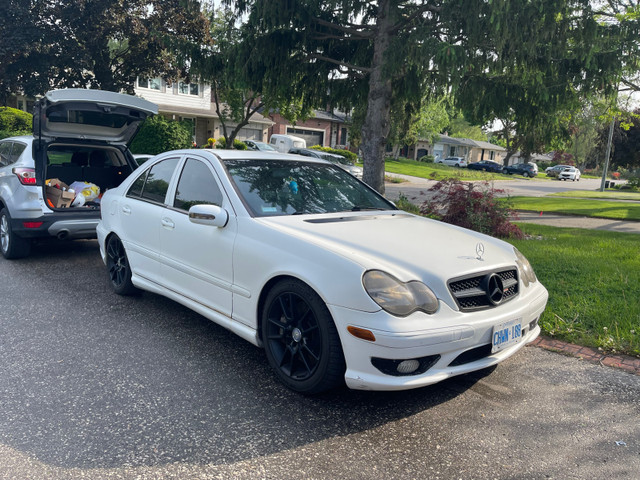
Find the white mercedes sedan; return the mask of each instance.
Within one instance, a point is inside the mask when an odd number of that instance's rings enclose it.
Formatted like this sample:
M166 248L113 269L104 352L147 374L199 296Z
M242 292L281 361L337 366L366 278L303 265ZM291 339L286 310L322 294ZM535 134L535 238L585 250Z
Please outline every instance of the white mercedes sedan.
M539 335L538 321L549 297L525 257L509 243L477 233L401 211L352 175L325 160L278 153L219 150L186 150L163 153L142 165L120 185L102 196L101 219L97 230L101 253L114 291L125 296L141 289L172 298L262 348L277 377L289 388L310 395L344 384L353 389L396 390L425 386L456 375L490 367L512 355Z

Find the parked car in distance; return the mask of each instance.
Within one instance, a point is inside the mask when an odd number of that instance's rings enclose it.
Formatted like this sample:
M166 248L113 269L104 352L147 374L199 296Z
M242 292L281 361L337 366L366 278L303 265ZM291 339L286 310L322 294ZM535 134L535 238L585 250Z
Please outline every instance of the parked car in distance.
M565 180L580 181L581 173L579 169L575 167L570 166L563 169L558 175L558 180Z
M294 147L288 152L290 153L327 160L337 165L358 178L362 178L362 170L353 164L350 160L343 156L326 152L320 150Z
M565 168L569 167L569 165L554 165L556 166L547 167L545 170L546 175L550 177L557 177L561 171L562 172Z
M416 388L500 363L534 340L540 332L538 322L549 296L524 256L514 246L492 237L398 210L392 203L342 169L322 159L274 153L228 150L182 150L163 153L141 166L118 187L104 193L102 219L97 229L100 250L112 289L123 296L141 289L168 297L192 309L265 350L266 358L278 378L289 388L309 395L346 383L352 389L395 390Z
M441 163L450 166L460 167L464 167L468 166L466 160L462 157L447 157L443 159L439 158L438 158L433 162L436 163Z
M273 147L278 151L282 153L287 153L293 148L306 148L306 140L302 138L296 136L284 134L272 134L269 143Z
M521 163L513 165L503 166L502 173L511 175L512 174L517 174L521 175L525 177L533 177L537 176L538 172L538 168L536 164L532 163Z
M265 142L261 142L252 140L244 140L243 142L247 145L247 149L249 150L258 151L277 151L273 146Z
M30 252L32 239L46 237L71 238L95 238L100 212L99 193L117 187L138 165L127 147L144 120L158 111L155 104L134 96L105 91L84 89L51 90L35 104L33 120L34 135L8 138L0 140L0 251L5 258L12 259L27 256ZM75 181L81 191L71 191L70 187Z
M502 172L503 165L493 161L485 160L481 160L483 161L469 163L467 168L471 170L477 170L481 171L498 173Z

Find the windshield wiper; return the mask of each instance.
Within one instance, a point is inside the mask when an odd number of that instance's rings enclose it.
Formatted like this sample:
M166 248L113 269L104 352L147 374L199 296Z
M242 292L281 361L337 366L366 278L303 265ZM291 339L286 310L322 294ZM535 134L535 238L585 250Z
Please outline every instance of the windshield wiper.
M357 205L353 207L352 206L351 211L379 211L386 210L385 208L368 206L357 206Z

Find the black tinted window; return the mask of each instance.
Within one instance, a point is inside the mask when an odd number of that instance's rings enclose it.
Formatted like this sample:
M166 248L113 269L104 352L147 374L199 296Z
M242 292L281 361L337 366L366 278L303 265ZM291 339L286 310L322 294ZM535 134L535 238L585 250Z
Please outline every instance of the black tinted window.
M132 196L137 197L141 196L144 185L148 173L148 169L141 174L139 176L132 185L127 193L127 196Z
M11 151L12 147L12 142L4 142L0 143L0 166L6 166L10 164Z
M178 158L172 158L160 162L152 166L147 177L142 193L142 197L146 199L158 202L164 202L169 185L169 184L179 160Z
M17 161L19 157L26 148L26 145L21 143L14 142L12 152L11 150L10 162L13 163Z
M173 204L174 207L188 211L191 206L199 204L213 204L221 206L222 202L222 194L216 181L211 171L203 162L192 159L188 159L181 174Z

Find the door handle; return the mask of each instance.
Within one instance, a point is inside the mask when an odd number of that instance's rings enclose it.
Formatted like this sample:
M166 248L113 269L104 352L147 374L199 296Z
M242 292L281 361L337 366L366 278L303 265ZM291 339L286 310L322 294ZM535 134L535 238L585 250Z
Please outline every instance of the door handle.
M170 229L174 229L175 225L173 221L168 218L164 217L166 218L162 218L161 222L163 227Z
M127 215L131 214L131 208L129 206L125 205L126 206L122 206L122 212Z

